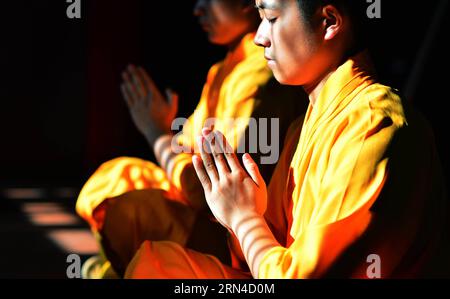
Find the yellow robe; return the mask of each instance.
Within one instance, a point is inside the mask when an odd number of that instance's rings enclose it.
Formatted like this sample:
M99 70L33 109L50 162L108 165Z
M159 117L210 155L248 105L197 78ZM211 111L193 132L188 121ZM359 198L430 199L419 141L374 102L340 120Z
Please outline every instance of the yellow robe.
M282 187L289 185L283 198L272 199L276 193L272 192L269 202L275 205L282 199L282 208L270 209L266 216L282 245L267 252L260 265L259 278L293 278L348 277L367 278L373 255L380 259L381 277L414 277L422 274L439 239L438 234L444 218L440 213L444 198L439 164L430 131L425 122L413 110L405 109L395 90L377 83L373 77L366 54L362 53L341 66L327 81L315 105L309 107L298 146L290 165L290 175ZM272 191L278 189L275 181Z
M90 178L80 192L76 206L77 213L86 220L100 239L104 251L120 274L124 269L144 239L169 240L185 246L188 242L193 248L210 247L206 251L228 256L225 237L223 242L206 244L199 241L203 235L225 235L224 231L214 227L214 223L204 223L197 218L196 212L189 209L193 202L203 200L204 195L191 163L192 154L179 154L171 156L162 168L149 161L128 157L121 157L104 163ZM214 118L214 127L224 133L235 150L238 147L247 128L250 117L280 118L280 133L282 137L290 122L305 110L307 101L301 90L281 86L276 84L263 56L263 50L253 43L254 34L247 34L238 47L227 54L225 60L214 65L209 72L197 107L184 126L182 132L175 137L179 144L196 151L195 137L199 135L207 119ZM268 98L274 93L279 97L277 103ZM196 236L190 235L195 226ZM239 119L238 123L229 121ZM267 178L270 171L268 167Z
M422 275L439 240L438 232L442 223L442 182L430 132L423 121L414 112L403 108L402 102L393 89L377 83L371 74L365 54L360 54L339 67L327 81L314 106L310 105L298 140L299 124L291 132L268 189L268 207L265 217L274 235L282 246L272 248L265 254L259 267L259 278L367 277L371 260L375 254L380 260L381 277L414 277ZM243 269L228 269L218 261L167 242L161 243L146 241L140 249L127 269L127 278L233 278L249 274ZM182 258L168 257L160 252L177 251ZM243 259L242 255L232 247L237 257Z

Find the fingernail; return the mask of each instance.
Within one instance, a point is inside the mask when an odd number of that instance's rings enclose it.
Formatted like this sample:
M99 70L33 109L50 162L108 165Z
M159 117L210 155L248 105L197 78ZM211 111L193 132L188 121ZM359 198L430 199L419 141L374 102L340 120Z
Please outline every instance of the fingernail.
M202 134L206 137L207 136L211 133L211 130L208 128L203 128L202 130Z

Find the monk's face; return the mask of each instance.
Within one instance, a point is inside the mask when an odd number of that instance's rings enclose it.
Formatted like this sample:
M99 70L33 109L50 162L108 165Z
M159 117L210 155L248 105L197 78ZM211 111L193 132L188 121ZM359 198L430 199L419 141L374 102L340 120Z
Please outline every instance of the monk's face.
M248 17L248 7L246 7L238 0L197 0L194 10L194 15L198 17L200 25L207 33L211 43L219 45L229 45L240 39L248 30L250 22L253 22Z
M268 65L272 70L276 79L281 83L291 85L307 85L318 79L323 71L327 59L322 50L323 43L320 29L312 28L304 19L299 9L297 0L256 0L256 5L259 9L262 20L255 38L255 43L265 48L265 56L268 61Z

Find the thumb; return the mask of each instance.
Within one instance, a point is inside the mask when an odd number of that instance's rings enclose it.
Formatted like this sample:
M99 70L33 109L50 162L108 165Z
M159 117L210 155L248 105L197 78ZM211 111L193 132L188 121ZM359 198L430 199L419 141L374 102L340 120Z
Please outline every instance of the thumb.
M178 112L178 103L179 97L177 93L170 89L166 89L165 91L168 102L171 107L172 113L175 114Z
M264 179L262 177L259 170L258 166L251 157L248 153L247 153L243 155L243 164L246 170L255 183L260 187L265 185Z
M166 89L165 91L166 95L167 98L169 103L173 106L178 106L178 101L179 97L177 93L170 89Z

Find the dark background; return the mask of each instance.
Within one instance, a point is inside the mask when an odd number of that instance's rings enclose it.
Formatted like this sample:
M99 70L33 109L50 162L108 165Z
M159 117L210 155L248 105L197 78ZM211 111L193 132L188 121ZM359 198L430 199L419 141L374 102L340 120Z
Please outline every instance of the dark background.
M0 10L0 242L0 277L41 278L65 278L66 260L67 253L47 237L56 226L37 226L23 208L27 203L48 203L61 205L53 215L59 216L62 210L74 214L75 198L82 185L100 164L112 158L125 155L153 159L151 151L134 126L119 91L120 73L129 62L145 66L160 87L170 87L180 94L179 116L189 116L198 101L208 68L224 56L224 49L210 45L191 13L195 0L156 1L148 0L82 0L82 19L67 19L66 13L67 4L65 0L21 1L2 2ZM383 83L391 85L403 92L416 63L419 51L431 35L429 29L439 1L435 0L417 3L405 0L382 0L382 19L371 21L371 28L367 32L371 52ZM443 13L445 21L437 26L436 34L423 61L423 69L413 87L410 99L432 125L448 182L449 174L448 109L449 96L446 91L450 69L448 63L449 48L448 43L449 15L448 6ZM22 201L10 198L12 187L39 187L46 191L40 197L28 198L32 193L23 189L14 192ZM89 231L87 225L80 220L72 225L57 224L56 228ZM55 192L57 187L72 187L71 192Z
M135 129L119 91L120 73L129 62L144 65L159 85L172 87L181 94L180 115L187 115L195 108L208 67L223 56L224 50L208 44L204 34L200 31L192 14L193 1L177 1L170 3L159 1L82 1L82 20L66 18L66 1L45 0L14 3L8 2L2 10L1 31L2 40L1 59L1 96L3 105L0 123L2 140L0 181L3 186L52 184L73 185L79 186L101 162L124 154L152 159L147 145Z
M122 155L136 156L151 159L151 154L144 140L135 129L119 91L120 73L129 62L144 65L161 87L170 86L181 95L179 116L189 116L199 98L208 67L223 56L224 50L208 44L205 35L200 29L192 15L194 0L162 1L130 0L102 0L82 1L82 20L67 18L65 0L16 1L9 1L2 5L1 28L2 45L0 50L1 68L0 96L2 101L0 124L2 141L0 160L1 165L0 181L2 185L33 184L70 184L78 186L104 161ZM438 3L436 0L414 4L409 1L386 1L382 2L382 19L370 21L377 28L368 32L372 52L382 79L402 91L416 59L418 52L428 33L429 26ZM447 110L443 107L450 97L444 91L449 71L447 34L449 18L447 5L446 17L427 56L414 99L415 104L433 125L441 157L447 171L449 149L446 131Z

